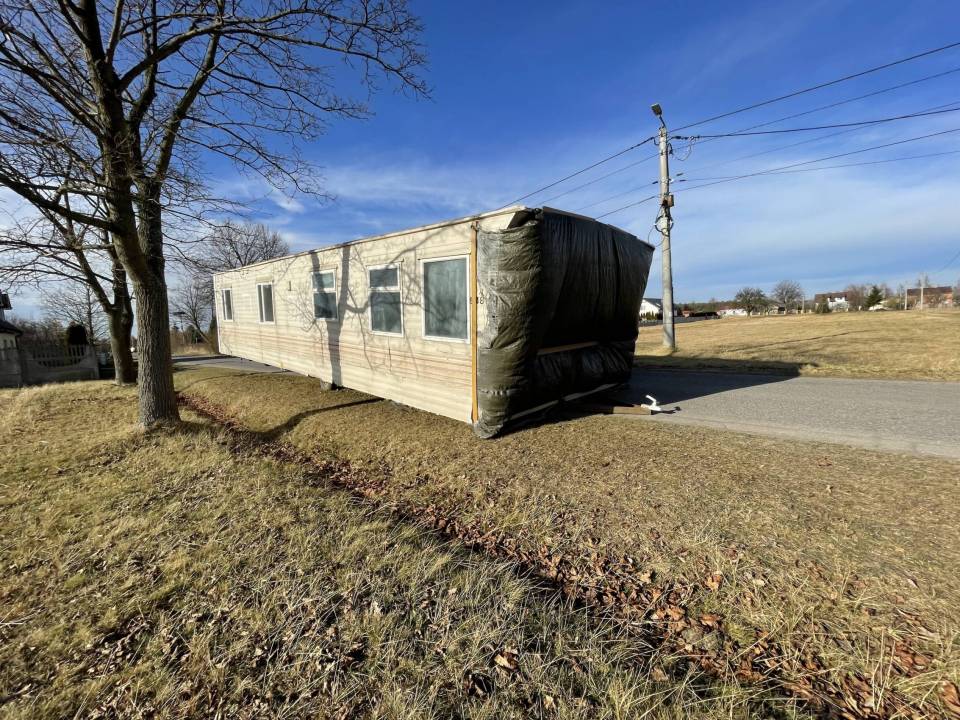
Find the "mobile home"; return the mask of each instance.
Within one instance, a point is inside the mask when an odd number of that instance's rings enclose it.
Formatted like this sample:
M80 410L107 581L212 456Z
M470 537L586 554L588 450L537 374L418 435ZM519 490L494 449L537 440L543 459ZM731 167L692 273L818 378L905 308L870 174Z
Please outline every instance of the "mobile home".
M646 284L654 247L624 231L598 221L552 209L516 207L321 248L214 275L220 349L224 353L277 366L472 424L479 436L492 437L508 423L569 398L625 381L631 372L639 306Z

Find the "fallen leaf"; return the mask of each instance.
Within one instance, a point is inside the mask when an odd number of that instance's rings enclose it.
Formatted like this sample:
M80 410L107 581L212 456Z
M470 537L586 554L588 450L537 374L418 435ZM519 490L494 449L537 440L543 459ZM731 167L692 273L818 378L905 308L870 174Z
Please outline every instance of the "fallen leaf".
M518 669L519 661L519 654L517 650L510 648L503 648L495 654L493 659L496 666L502 669L510 672L514 672Z
M717 572L718 573L713 573L706 578L704 582L709 589L713 591L717 591L721 585L723 580L723 577L721 573Z
M956 684L950 681L944 681L941 687L941 697L948 711L954 718L960 718L960 693Z
M665 671L659 667L654 667L651 671L650 675L652 680L659 682L665 682L669 680L669 678Z

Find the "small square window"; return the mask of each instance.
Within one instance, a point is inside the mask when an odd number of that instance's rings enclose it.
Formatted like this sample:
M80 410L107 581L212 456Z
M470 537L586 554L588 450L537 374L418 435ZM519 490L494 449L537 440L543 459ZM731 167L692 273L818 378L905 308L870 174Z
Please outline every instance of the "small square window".
M334 270L315 272L312 275L314 311L315 318L334 320L338 319L336 285L336 274Z
M274 322L273 289L273 285L268 283L257 285L258 295L259 321L262 323L270 323Z
M368 276L370 288L370 294L369 298L371 329L375 332L402 335L403 329L401 296L399 274L399 269L396 265L370 269Z
M223 320L228 321L233 321L232 289L228 288L224 288L221 292L222 296Z

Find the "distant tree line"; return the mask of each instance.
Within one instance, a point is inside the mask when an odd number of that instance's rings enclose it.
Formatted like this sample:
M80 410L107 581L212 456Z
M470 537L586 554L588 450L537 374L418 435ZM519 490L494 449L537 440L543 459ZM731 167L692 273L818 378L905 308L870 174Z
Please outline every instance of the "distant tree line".
M802 311L825 313L833 312L833 308L825 300L807 299L800 283L792 280L779 281L769 292L758 286L745 286L738 291L732 300L720 300L713 298L706 302L682 303L683 310L693 313L715 312L730 308L741 309L751 315L773 312L792 313ZM841 291L830 291L844 296L845 301L839 305L845 310L867 310L878 307L889 309L904 309L907 296L907 285L901 284L895 289L886 283L866 284L850 283ZM928 275L920 274L912 287L925 287L924 304L933 306L941 304L943 297ZM953 289L953 305L960 307L960 278ZM822 293L817 298L830 294Z

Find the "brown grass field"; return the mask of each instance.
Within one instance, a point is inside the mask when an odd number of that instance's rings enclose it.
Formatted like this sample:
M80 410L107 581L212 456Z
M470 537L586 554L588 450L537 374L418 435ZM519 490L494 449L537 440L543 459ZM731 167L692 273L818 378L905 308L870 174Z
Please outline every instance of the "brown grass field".
M805 717L793 701L712 678L694 668L663 671L676 660L624 620L588 612L534 578L518 576L516 564L466 550L332 486L308 467L231 442L230 434L189 412L181 429L147 434L135 430L135 392L99 382L0 392L0 668L0 718L568 718Z
M960 463L603 416L564 417L490 441L476 440L469 426L347 390L322 390L318 381L294 375L254 375L209 368L177 372L186 423L178 430L144 435L134 429L134 392L95 382L0 393L0 609L0 717L269 717L858 718L960 717L960 521L955 509Z
M616 616L636 623L673 659L644 662L656 675L698 668L738 688L741 701L759 689L809 701L812 708L847 712L846 717L922 717L960 711L953 694L960 677L960 523L954 508L960 462L859 450L834 445L765 439L733 433L607 417L574 417L525 429L493 441L476 440L468 426L347 390L322 391L316 381L293 375L246 375L210 368L177 373L181 394L250 432L260 442L294 448L320 466L349 467L347 485L375 504L418 518L464 543L517 562L585 602L610 608Z
M637 364L655 366L776 372L853 377L960 381L960 310L938 310L921 312L862 312L735 318L676 324L677 352L666 356L662 346L662 329L658 326L642 327L637 345Z

